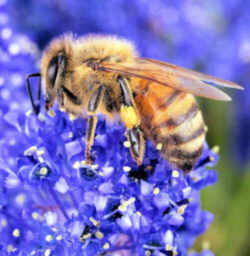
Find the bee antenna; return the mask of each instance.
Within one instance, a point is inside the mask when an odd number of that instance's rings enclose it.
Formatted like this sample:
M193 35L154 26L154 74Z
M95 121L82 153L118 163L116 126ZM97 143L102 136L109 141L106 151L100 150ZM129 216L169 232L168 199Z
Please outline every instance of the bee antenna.
M32 73L34 74L29 74L26 79L26 85L28 93L32 107L33 111L37 116L40 110L40 106L41 92L41 74L39 73ZM37 98L35 102L32 93L30 79L32 77L40 77L39 81L39 85L38 89Z

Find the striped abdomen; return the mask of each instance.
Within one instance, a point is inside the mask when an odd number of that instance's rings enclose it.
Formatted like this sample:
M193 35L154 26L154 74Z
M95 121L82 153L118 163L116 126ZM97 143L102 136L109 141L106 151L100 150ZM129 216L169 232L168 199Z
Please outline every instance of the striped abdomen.
M146 137L152 139L156 145L162 145L161 151L168 161L187 172L192 169L203 150L203 143L205 139L205 127L202 115L193 95L154 83L142 80L140 91L136 91L135 101L141 117L142 128Z

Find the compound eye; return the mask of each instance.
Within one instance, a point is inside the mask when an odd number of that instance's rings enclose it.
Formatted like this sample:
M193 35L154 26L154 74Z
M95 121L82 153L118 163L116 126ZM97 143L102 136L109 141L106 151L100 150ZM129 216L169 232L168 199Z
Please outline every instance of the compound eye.
M56 77L57 77L59 60L59 56L55 56L55 58L54 56L50 62L48 69L48 75L49 81L52 87L53 88L55 84Z

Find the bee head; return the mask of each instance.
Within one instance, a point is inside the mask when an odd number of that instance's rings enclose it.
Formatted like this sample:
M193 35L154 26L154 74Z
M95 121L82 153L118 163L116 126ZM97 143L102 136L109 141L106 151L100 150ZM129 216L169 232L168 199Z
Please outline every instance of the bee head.
M61 91L64 82L64 78L68 64L68 61L72 55L72 44L74 39L72 34L66 34L62 36L53 40L52 41L44 52L41 62L41 72L37 73L29 74L26 79L26 82L28 93L34 113L37 115L40 111L41 86L43 87L45 94L45 104L46 110L49 110L57 96L59 91ZM39 84L38 91L36 100L33 96L33 93L31 89L31 84L29 79L33 77L39 77Z

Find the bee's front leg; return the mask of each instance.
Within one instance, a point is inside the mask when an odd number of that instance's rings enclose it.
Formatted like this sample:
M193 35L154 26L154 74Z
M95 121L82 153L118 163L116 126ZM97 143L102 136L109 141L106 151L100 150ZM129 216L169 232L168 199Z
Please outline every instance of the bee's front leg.
M57 92L57 96L58 102L60 107L64 107L64 93L63 95L64 91L63 93L63 89L64 88L60 87Z
M34 74L29 74L26 79L26 85L28 93L32 107L33 111L35 115L38 115L40 111L41 97L41 74L39 73L32 73ZM32 78L33 77L39 77L39 85L37 95L37 99L34 100L31 88L30 78Z
M120 114L121 118L125 125L127 129L127 137L131 145L130 150L130 152L132 156L138 165L141 165L143 160L145 148L145 143L143 133L140 128L140 117L136 106L133 98L132 91L127 80L124 78L120 76L119 75L117 79L120 86L121 94L121 99Z
M87 164L91 164L92 163L91 154L91 148L93 144L94 140L97 122L98 120L96 115L96 111L98 108L103 97L104 90L105 86L103 85L102 85L95 90L90 99L88 105L88 109L87 114L89 115L88 118L86 134L86 138L85 155L85 159Z

